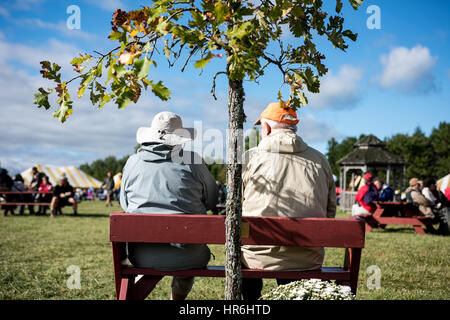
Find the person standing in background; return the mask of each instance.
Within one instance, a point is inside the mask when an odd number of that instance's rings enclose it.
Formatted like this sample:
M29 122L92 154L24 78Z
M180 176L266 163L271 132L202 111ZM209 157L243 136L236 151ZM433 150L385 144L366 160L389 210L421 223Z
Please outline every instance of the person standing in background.
M122 173L120 173L116 176L118 177L116 182L114 188L115 197L119 204L120 204L120 192L122 181Z
M111 199L113 194L114 186L114 180L110 171L108 171L107 176L107 177L104 182L103 181L102 187L105 186L107 193L106 204L107 208L108 206L112 206Z

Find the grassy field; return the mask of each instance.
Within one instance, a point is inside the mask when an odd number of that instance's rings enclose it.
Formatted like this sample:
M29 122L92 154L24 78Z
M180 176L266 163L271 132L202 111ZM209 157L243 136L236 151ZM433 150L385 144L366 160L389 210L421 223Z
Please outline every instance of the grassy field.
M82 202L79 207L79 215L74 217L70 208L64 208L64 215L53 219L47 217L27 215L0 217L0 299L114 299L114 290L111 248L108 238L109 228L108 212L121 210L116 201L113 208L106 208L103 202ZM415 234L412 228L389 227L384 231L376 230L366 235L366 247L363 251L359 280L357 299L450 299L450 242L448 237L430 235L420 236ZM224 299L224 279L208 278L198 278L188 299ZM80 266L81 272L81 290L68 290L66 283L70 276L67 272L67 268L72 265ZM156 287L148 299L168 299L170 295L170 278L165 277ZM366 284L371 274L366 272L370 265L377 265L381 270L381 288L370 290ZM343 249L327 249L324 266L341 266L343 259ZM224 265L224 246L210 246L215 256L215 260L211 260L210 265ZM275 287L275 280L265 280L264 293ZM339 212L338 217L349 217L346 214Z

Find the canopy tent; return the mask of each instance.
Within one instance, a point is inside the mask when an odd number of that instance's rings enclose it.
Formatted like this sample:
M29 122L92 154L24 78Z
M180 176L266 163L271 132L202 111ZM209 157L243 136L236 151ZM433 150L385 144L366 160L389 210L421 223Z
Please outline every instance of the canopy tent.
M353 175L351 180L349 183L349 187L355 189L353 190L358 190L364 186L365 184L365 182L362 176L358 175L354 174L356 175Z
M450 188L450 174L449 174L442 178L437 181L437 186L438 190L442 191L444 193L446 188Z
M48 176L50 181L54 185L56 185L62 176L66 176L68 180L70 185L75 188L100 188L102 184L100 181L87 174L74 166L62 167L44 166L36 165L35 167L41 172L42 172ZM21 173L22 176L26 184L30 183L32 179L32 168L29 168Z

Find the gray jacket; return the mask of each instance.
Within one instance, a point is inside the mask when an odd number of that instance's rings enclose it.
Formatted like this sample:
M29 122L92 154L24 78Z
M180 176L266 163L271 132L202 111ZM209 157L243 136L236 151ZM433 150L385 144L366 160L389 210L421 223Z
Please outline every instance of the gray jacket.
M162 144L146 144L141 147L136 154L130 156L123 170L123 174L120 195L120 203L124 211L128 213L163 214L206 214L207 210L214 208L217 203L218 192L215 180L204 163L200 158L200 164L189 164L199 159L197 154L184 150L179 146L170 146ZM209 250L206 245L178 245L174 246L169 244L130 244L128 246L129 260L137 267L146 267L164 270L176 270L203 267L209 262ZM178 159L172 159L174 155Z

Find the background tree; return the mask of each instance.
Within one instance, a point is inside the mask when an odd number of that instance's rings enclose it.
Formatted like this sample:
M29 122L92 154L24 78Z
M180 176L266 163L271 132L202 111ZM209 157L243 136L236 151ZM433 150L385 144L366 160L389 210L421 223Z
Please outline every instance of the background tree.
M407 185L408 180L414 177L423 178L430 176L434 177L438 179L450 173L450 123L445 122L441 122L438 127L433 129L428 138L419 127L412 135L406 134L396 134L391 137L385 138L386 149L391 152L401 157L405 160L406 166L403 185ZM327 156L334 174L338 177L339 169L337 161L353 150L355 142L365 136L361 135L358 139L355 137L348 137L339 142L332 137L328 142L328 147ZM382 170L373 170L373 174L385 179L385 172Z
M80 169L90 175L101 181L105 180L107 176L107 172L110 171L114 175L122 171L129 156L124 156L123 158L117 159L113 156L110 156L104 159L99 159L94 161L90 164L86 163L79 166Z
M435 174L436 168L436 164L434 160L434 151L431 145L430 139L426 137L419 127L411 136L404 134L397 134L390 138L386 139L386 149L402 157L405 161L406 165L405 176L406 180L415 177L423 178Z
M253 128L249 134L245 138L245 147L244 145L245 151L246 151L258 145L261 139L260 131L255 128Z
M438 128L434 128L430 136L430 142L435 154L434 159L436 166L435 174L439 178L444 176L450 173L450 123L441 122Z
M339 171L340 169L338 163L336 162L352 151L357 140L355 137L347 137L339 144L335 138L331 138L328 142L327 152L326 155L330 164L333 174L337 177L339 177Z
M215 179L221 183L221 185L226 184L227 168L223 162L224 161L219 159L214 161L208 161L208 159L205 159L205 161L209 170Z
M89 91L91 102L101 108L111 100L121 109L132 102L137 102L143 89L150 88L154 94L163 100L169 99L170 91L159 81L149 78L150 66L157 67L153 58L154 52L163 52L171 67L182 58L181 71L196 56L195 67L200 69L206 66L211 60L224 58L223 68L213 76L211 93L215 96L215 81L217 76L226 75L228 82L228 101L229 127L227 159L226 274L226 299L239 299L241 290L240 263L241 197L241 171L240 156L243 150L242 133L244 118L244 79L254 81L264 74L265 69L272 64L281 72L278 99L284 99L280 88L285 84L290 88L288 102L295 109L308 103L304 91L319 92L319 77L328 72L322 61L325 57L318 49L315 43L321 37L325 37L337 48L344 50L348 47L345 38L356 40L356 34L343 28L344 19L341 13L343 2L338 0L332 14L324 11L322 0L262 0L257 2L245 0L158 0L152 2L152 6L128 12L117 9L113 16L110 39L120 44L107 53L96 53L96 57L86 53L73 59L72 64L79 76L63 82L58 64L43 61L41 72L44 78L54 81L56 85L48 89L40 88L33 101L40 107L50 109L49 95L56 91L58 98L58 108L53 115L63 122L73 113L73 104L68 86L76 79L81 81L77 93L78 99ZM295 40L285 43L280 39L284 28L289 30ZM348 0L355 10L362 4L362 0Z

